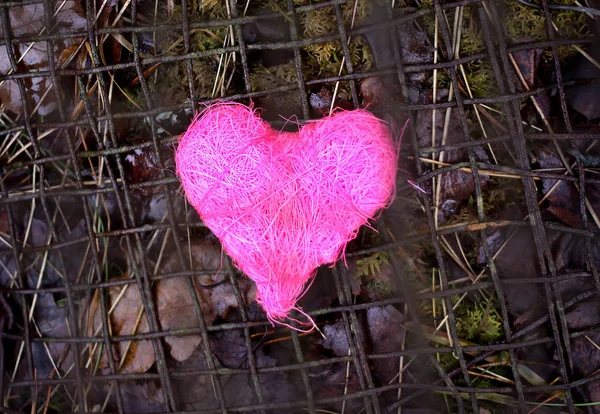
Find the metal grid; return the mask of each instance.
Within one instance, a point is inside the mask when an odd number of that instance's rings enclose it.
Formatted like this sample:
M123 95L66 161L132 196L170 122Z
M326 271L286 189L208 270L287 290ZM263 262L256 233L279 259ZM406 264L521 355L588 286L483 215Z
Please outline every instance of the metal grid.
M44 6L45 27L52 27L54 5L51 0L28 0L0 3L0 19L13 73L0 76L1 81L16 81L24 110L22 123L0 131L4 140L20 131L27 137L34 156L30 161L10 162L2 168L0 211L7 215L9 248L1 251L3 262L14 261L16 268L16 284L2 289L3 303L2 335L3 380L0 384L3 400L8 390L26 389L34 396L43 388L71 385L79 411L93 411L86 389L92 384L110 384L114 389L118 412L126 412L120 387L125 381L158 381L164 401L163 412L177 412L185 409L175 396L175 380L209 375L219 407L201 412L282 412L305 409L314 413L323 404L359 399L368 414L395 410L432 391L450 391L457 410L479 412L478 394L496 393L514 396L519 411L526 412L528 397L543 392L564 391L568 412L576 412L573 390L600 378L600 372L582 380L574 378L571 344L573 337L596 333L599 329L570 333L565 320L565 309L600 293L600 277L590 249L596 233L543 221L534 179L542 177L573 182L580 186L581 222L588 228L585 198L586 184L598 184L600 180L585 175L581 162L571 175L533 172L527 153L532 140L554 140L599 139L598 135L573 133L563 88L571 83L564 80L558 60L558 46L591 43L592 39L558 40L551 29L547 40L509 46L504 40L498 6L495 1L467 0L450 3L435 1L433 8L395 17L387 3L387 22L348 30L343 23L339 0L295 8L292 0L286 1L290 17L290 41L246 45L242 33L242 25L276 17L277 13L243 17L235 1L230 1L231 18L219 21L189 22L186 0L181 0L182 24L147 26L138 22L137 1L129 4L129 26L97 28L93 0L86 0L84 7L88 32L46 32L37 36L11 37L9 10L13 7L35 4ZM179 182L168 170L163 148L171 146L171 140L160 136L156 115L184 109L199 110L191 74L194 60L229 53L238 53L246 93L224 97L229 100L244 100L282 92L299 93L303 119L311 118L306 87L333 82L348 82L354 107L360 106L356 81L375 76L396 76L404 97L409 97L407 74L448 68L454 90L458 90L458 65L481 57L490 60L499 92L498 96L468 99L458 93L451 102L403 105L385 108L382 112L415 117L417 111L452 108L458 112L467 144L419 148L414 131L409 131L419 185L458 168L469 168L474 176L479 236L486 240L486 229L501 226L531 228L542 273L538 279L518 280L500 278L487 243L483 243L490 279L451 290L439 237L474 230L471 224L436 230L430 197L420 195L430 232L392 242L384 236L382 246L353 252L352 256L393 249L427 240L431 242L438 262L442 291L354 304L348 270L338 263L333 272L339 305L310 312L313 317L331 314L342 318L350 351L349 356L309 360L297 331L290 331L296 362L285 366L259 367L255 358L256 343L251 330L268 326L268 321L252 319L238 285L238 277L228 263L221 272L224 283L231 283L239 306L241 321L206 325L197 295L191 295L199 326L181 330L161 330L152 289L153 281L181 276L191 292L195 291L191 277L200 273L189 269L184 238L187 231L201 228L201 224L180 219L174 208ZM424 300L442 297L448 310L449 333L454 346L434 347L426 344L425 337L408 347L383 354L369 353L363 344L364 331L358 319L365 309L392 304L407 304L409 318L419 326L416 300ZM422 16L436 14L440 23L441 44L448 56L437 64L407 65L402 63L399 36L391 36L395 68L355 74L347 44L348 36L357 36L382 27L392 32ZM72 78L83 91L88 75L98 81L97 95L108 103L111 87L107 74L129 69L136 70L146 106L135 112L112 112L109 108L99 114L90 96L80 94L85 111L80 118L70 119L67 112L68 97L57 98L59 119L51 122L32 114L24 86L31 78L48 77L55 91L61 91L61 79ZM113 358L108 358L110 375L90 375L81 358L74 358L74 372L62 377L38 378L34 369L32 344L67 343L74 355L81 355L84 346L100 344L109 349L116 341L151 340L156 359L156 372L140 374L119 374ZM136 283L141 293L150 332L124 336L112 336L104 322L101 337L91 337L80 331L76 301L82 292L99 292L102 320L108 322L107 289ZM200 334L203 344L210 344L209 336L217 332L242 329L247 358L247 368L219 368L209 346L203 348L207 365L206 369L176 370L169 368L165 337ZM505 340L495 345L461 346L450 296L481 289L493 289L500 304ZM523 185L528 222L498 222L486 220L480 183L480 169L517 175ZM54 253L63 272L67 269L65 249L81 244L89 246L95 281L72 283L65 277L59 287L31 287L28 283L28 265L22 255ZM6 299L18 297L22 321L27 320L36 297L48 293L65 295L70 335L62 339L40 337L27 322L19 334L5 332L14 321ZM555 84L519 93L504 74L511 72L508 53L533 48L550 48L554 57L557 75ZM264 91L252 91L247 53L254 50L293 50L298 82ZM189 83L190 104L163 108L149 88L143 72L153 64L186 61ZM512 331L503 291L508 284L543 283L548 302L548 313L520 331ZM518 101L550 89L559 91L563 133L525 134ZM484 34L486 53L454 59L450 29L442 13L465 5L475 9ZM552 385L532 386L521 383L515 350L539 344L555 344L561 379ZM429 383L395 383L383 386L374 382L370 366L376 360L409 357L423 354L440 376ZM589 272L561 275L556 272L545 230L551 229L585 236ZM306 81L302 69L301 47L339 39L345 56L345 75ZM355 368L361 390L323 399L316 399L309 373L311 368L344 362ZM515 386L484 388L472 386L469 367L498 351L509 352ZM472 139L465 110L475 104L500 104L509 134L482 139ZM170 230L181 272L155 274L148 265L144 234ZM16 216L21 205L39 202L50 236L42 247L20 246ZM304 386L303 398L281 403L267 401L260 377L270 372L297 372ZM298 15L319 7L335 7L338 34L312 39L301 39L298 33ZM53 41L86 37L94 65L84 69L60 69L53 52ZM133 192L158 190L166 194L168 215L165 222L141 225L135 214ZM71 200L84 213L86 234L68 241L61 240L55 226L56 202L62 198ZM142 57L140 34L176 31L183 35L185 53L177 56ZM102 257L96 245L122 240L133 279L103 281ZM137 150L151 150L157 161L159 177L146 182L128 183L123 158ZM133 50L131 61L104 66L96 40L107 33L130 37ZM191 29L234 27L234 45L201 52L193 51L190 41ZM117 230L101 231L95 227L89 199L101 195L113 195L122 226ZM47 42L48 70L21 71L12 46L32 42ZM480 145L501 142L512 143L518 163L513 167L477 162L472 149ZM258 403L238 406L224 396L223 382L234 373L250 376ZM151 125L151 138L137 145L121 145L115 124L121 119L146 118ZM470 161L424 173L419 155L451 151L467 147ZM577 277L592 277L596 288L563 303L557 283ZM60 131L69 151L65 155L45 155L39 145L38 136L49 129ZM11 380L4 349L23 344L26 379ZM47 186L46 171L51 163L65 163L73 176L76 187ZM85 184L85 160L104 161L109 184L99 187ZM37 171L39 178L27 189L10 187L4 178L15 170ZM89 128L98 150L85 150L76 146L78 128ZM461 366L446 373L434 356L439 353L454 353ZM405 391L397 402L384 407L377 395L400 388ZM523 339L536 327L549 322L553 335L549 337ZM550 16L549 4L541 2L546 19ZM402 272L395 266L395 277L404 284ZM100 125L106 128L108 140L104 141ZM466 358L466 353L478 352L478 357Z

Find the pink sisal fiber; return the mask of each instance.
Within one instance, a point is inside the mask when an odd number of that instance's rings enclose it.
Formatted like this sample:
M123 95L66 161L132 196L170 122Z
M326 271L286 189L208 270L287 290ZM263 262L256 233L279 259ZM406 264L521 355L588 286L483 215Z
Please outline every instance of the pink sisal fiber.
M398 155L390 131L386 124L365 110L341 111L303 126L298 133L277 132L265 123L253 109L242 104L220 102L209 106L198 115L181 139L176 154L176 167L187 198L207 226L219 239L236 266L256 283L258 299L270 320L281 322L295 306L304 291L305 284L316 272L318 266L335 262L341 257L347 243L355 237L359 229L394 199Z

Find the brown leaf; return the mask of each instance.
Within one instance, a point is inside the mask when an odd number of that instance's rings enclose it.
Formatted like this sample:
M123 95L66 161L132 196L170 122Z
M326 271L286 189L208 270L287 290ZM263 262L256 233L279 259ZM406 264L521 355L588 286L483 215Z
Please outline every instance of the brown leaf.
M335 363L311 370L310 376L311 384L315 394L315 398L322 399L332 398L335 401L323 406L335 412L342 412L342 402L336 399L341 395L348 394L352 394L360 391L360 387L359 376L356 370L355 364L350 364L350 366L346 363ZM364 407L364 403L361 399L355 398L344 401L346 412L353 413L359 413ZM332 412L328 411L323 410L323 412Z
M61 67L63 65L70 60L79 47L78 45L70 45L72 46L68 47L61 51L58 57L58 63Z
M542 179L542 191L546 198L547 210L559 219L573 227L582 228L581 211L579 203L579 192L572 181L561 181L557 184L557 180L547 179ZM535 155L541 169L560 168L564 166L556 152L548 149L542 149ZM597 185L591 184L587 184L585 190L586 196L594 211L600 211L600 192Z
M146 148L144 149L137 149L133 152L125 156L125 166L127 175L127 181L132 184L137 184L141 182L154 180L160 178L160 171L158 167L158 162L154 150Z
M311 108L322 116L326 116L330 109L333 97L333 93L328 89L326 87L322 87L320 91L316 93L310 93L309 98Z
M370 109L376 108L380 106L384 103L387 96L388 90L386 90L386 85L381 78L372 77L370 78L366 78L361 81L359 89L362 100L361 105L363 107L367 107Z
M161 328L165 330L190 328L199 326L193 309L191 296L183 278L164 279L155 284L155 297ZM117 304L111 318L112 334L117 336L144 333L150 332L145 313L140 316L140 312L143 312L143 303L138 286L134 283L128 286L126 291ZM127 350L128 341L117 342L113 347L113 353L118 363L126 351L127 351L120 373L139 373L146 372L152 365L156 359L151 341L147 340L131 342L129 350ZM190 335L178 337L172 336L164 338L171 348L171 356L180 361L189 357L200 341L200 335ZM110 304L112 308L124 287L110 287L109 292ZM100 324L100 312L96 311L93 326L97 328ZM107 368L109 364L104 353L100 368Z
M0 211L0 232L5 233L9 233L8 216L7 212L3 211Z
M175 5L174 0L167 0L167 17L170 19L172 16L174 11Z
M503 278L515 279L520 278L526 279L539 277L540 273L539 263L536 259L535 244L531 230L526 228L519 229L507 242L508 233L503 232L495 244L498 250L502 243L506 243L500 251L492 250L492 254L496 254L495 263L499 275ZM529 318L534 319L548 311L545 307L546 299L544 289L537 284L507 284L504 289L509 311L519 322L524 322ZM515 260L516 256L520 260Z
M472 172L454 170L439 176L441 189L438 202L440 223L445 221L450 217L458 213L463 202L469 199L475 190L475 182ZM437 110L435 118L435 147L442 145L445 128L447 132L445 145L464 143L466 140L461 126L459 114L456 110L451 111L447 127L445 124L446 112ZM432 129L433 111L422 111L417 114L416 129L419 145L423 147L432 146ZM465 149L445 151L443 161L449 164L468 161L468 154ZM477 159L485 162L490 161L482 147L474 147L473 150ZM482 189L486 188L489 176L485 175L479 175L480 183ZM431 186L428 181L424 186ZM426 188L430 192L434 191L430 188Z
M402 349L402 343L404 335L404 315L393 306L389 305L384 307L377 307L369 308L366 312L366 318L361 318L364 346L369 354L392 352ZM347 364L332 364L331 366L319 368L316 373L311 375L312 380L316 382L319 386L314 388L319 398L328 397L338 395L343 391L347 383L348 391L359 387L353 363L348 374ZM332 351L335 356L349 356L349 348L343 321L338 321L331 325L325 325L322 329L324 337L316 340L321 346ZM383 384L388 384L398 373L398 358L390 358L382 359L378 358L370 362L374 369L375 377ZM352 413L359 410L351 410Z
M592 328L600 326L600 302L596 300L591 300L578 303L566 314L566 320L569 330Z
M376 307L367 309L367 325L370 343L372 347L373 353L380 353L393 352L402 349L403 336L405 335L404 328L404 323L405 319L404 315L393 306L389 305L384 307ZM376 373L383 383L387 383L398 374L397 358L388 358L384 359L375 359L374 364Z
M164 279L155 282L153 296L159 319L161 330L178 330L198 327L199 323L193 304L193 297L184 276ZM129 335L150 332L145 312L140 318L143 302L137 283L128 285L115 307L111 317L111 331L113 336ZM238 306L232 286L228 284L222 284L210 289L201 287L217 283L210 274L194 277L195 288L205 322L210 325L219 316L225 318L230 310ZM125 373L141 373L147 371L156 360L151 340L139 340L131 343L120 372ZM210 242L192 242L195 270L203 270L218 269L220 262L220 250ZM200 335L185 335L183 336L167 336L164 341L170 346L170 355L179 362L189 358L201 341ZM245 296L245 300L249 303L255 300L254 286L246 279L240 282L240 287ZM88 334L93 335L101 325L100 307L94 303L91 310L93 333L88 330ZM116 361L120 361L127 349L128 341L122 341L113 345L113 354ZM109 292L109 308L113 307L125 287L110 287ZM165 264L162 272L171 272L176 271L178 260L173 259ZM101 360L100 368L108 368L105 352ZM214 276L215 279L223 276Z
M210 333L210 347L216 364L221 368L229 368L238 369L242 367L247 367L248 351L242 329L229 329ZM218 403L208 374L174 378L174 390L178 401L191 409L200 410L214 408ZM296 400L295 389L286 372L261 372L259 377L265 403L286 402ZM237 406L259 404L252 382L252 377L248 374L239 374L224 377L222 382L224 398L228 404L233 404ZM188 360L174 364L176 371L195 369L208 369L204 350L199 346L193 353ZM253 351L256 366L260 368L277 366L277 360L270 356L265 355L262 348L258 345Z
M195 286L202 309L206 323L211 324L218 315L225 319L231 310L238 307L239 305L235 297L233 286L229 283L223 283L211 288L204 288L201 286L210 286L222 281L225 276L221 275L203 275L195 277ZM190 245L193 268L195 270L214 270L223 268L220 248L216 246L210 241L199 240L193 240ZM244 277L238 280L239 287L247 306L256 300L255 284L249 279ZM178 258L173 253L171 260L167 261L163 267L163 272L178 272L183 270Z
M595 375L600 368L600 351L598 348L600 345L600 334L591 334L574 338L571 343L572 355L575 375L580 378L573 379L585 378ZM600 381L596 380L585 385L585 390L587 393L588 401L594 402L600 400ZM593 412L600 412L599 409Z
M368 348L370 353L382 353L391 352L401 349L402 338L404 334L404 315L393 306L389 305L384 307L375 307L367 309L364 331L367 334L364 336L365 342L364 346ZM317 340L317 343L330 350L337 356L348 356L348 344L344 326L341 320L332 325L326 325L322 328L325 338ZM391 364L392 359L378 359L373 362L376 372L379 378L386 383L398 373L397 359Z
M522 77L526 84L527 88L531 89L534 87L538 68L542 56L543 50L539 49L527 49L514 52L512 54L521 76L516 72L513 80L518 91L526 89L520 77Z
M145 382L140 384L129 382L123 382L120 386L123 401L124 411L127 412L141 412L141 411L149 413L154 412L163 412L165 408L164 399L162 391L154 382Z
M46 25L44 15L44 5L39 3L22 6L10 7L8 11L11 30L11 35L16 37L30 35L39 35ZM62 1L54 0L49 3L53 6L53 13L57 11L54 21L55 26L52 31L56 34L66 30L70 31L85 28L86 24L80 2L74 1ZM19 61L19 73L48 70L47 46L45 41L40 41L33 44L23 43L13 46L15 57ZM51 86L51 80L47 77L33 77L24 81L29 108L31 112L40 102L42 97ZM6 80L0 87L0 100L11 111L18 114L23 114L23 107L20 92L15 80ZM56 108L55 94L50 92L38 109L38 113L43 116L48 114ZM0 48L0 75L9 74L12 70L6 47L3 44ZM53 44L58 62L65 49L79 42L77 38L71 38L62 42L57 40ZM0 27L0 38L4 38L4 32Z
M70 351L66 357L62 354L68 351L67 343L61 342L59 338L67 338L69 335L69 329L67 324L65 307L59 306L51 294L40 294L37 301L34 316L38 329L42 336L47 337L52 337L58 339L56 342L51 342L44 346L41 344L32 345L33 358L38 378L47 378L49 374L53 371L54 363L64 357L63 365L72 363L72 355Z
M119 298L119 300L111 316L111 332L113 336L129 335L149 332L146 316L142 315L138 323L138 318L142 309L142 300L138 286L135 283L124 287L111 287L108 292L109 300L107 308L111 309ZM146 340L132 342L119 372L124 373L139 373L146 372L156 360L151 341ZM99 304L92 307L93 322L88 331L88 335L94 335L101 327L102 319ZM121 341L113 344L113 356L118 366L127 348L128 342ZM104 369L108 367L105 350L101 358L99 368Z
M157 284L156 291L156 297L158 308L159 319L162 330L173 330L199 327L198 319L193 308L192 296L183 277L174 278L162 280ZM164 339L171 347L171 356L177 360L182 361L188 358L200 342L201 339L199 335L190 335L188 336L169 336ZM212 323L212 315L208 316L205 313L204 317L207 323ZM204 312L207 309L202 307Z

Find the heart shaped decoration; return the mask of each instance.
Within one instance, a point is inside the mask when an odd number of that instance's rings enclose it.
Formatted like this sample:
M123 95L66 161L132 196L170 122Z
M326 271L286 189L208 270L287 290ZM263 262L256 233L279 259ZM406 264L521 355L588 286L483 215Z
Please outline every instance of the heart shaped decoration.
M210 230L217 236L237 267L256 282L257 297L271 321L280 321L285 318L303 293L305 284L322 264L332 263L339 259L348 241L355 237L359 229L390 203L394 196L398 154L387 125L366 110L342 111L303 126L298 133L277 132L265 123L252 108L236 103L218 103L210 106L197 116L180 141L176 156L176 167L187 198Z

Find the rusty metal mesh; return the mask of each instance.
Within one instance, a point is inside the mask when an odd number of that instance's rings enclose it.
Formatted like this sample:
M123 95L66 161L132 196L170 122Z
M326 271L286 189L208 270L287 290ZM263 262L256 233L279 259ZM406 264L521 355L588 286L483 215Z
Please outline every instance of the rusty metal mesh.
M55 2L48 0L25 0L0 3L0 20L11 71L0 76L2 82L11 82L24 110L15 124L6 124L0 133L3 141L22 141L22 153L31 157L3 157L0 180L1 258L5 275L2 289L2 412L58 406L65 389L76 411L100 411L105 400L90 392L93 387L110 388L115 412L127 412L124 384L153 382L161 395L163 412L194 411L178 396L177 388L192 378L204 377L217 405L194 412L318 412L322 408L355 400L366 413L393 411L401 407L427 406L432 395L445 396L457 412L477 412L486 394L508 396L516 410L526 412L532 407L526 404L541 394L559 394L566 410L576 413L577 389L600 379L600 372L584 378L574 373L571 343L575 338L598 333L597 328L570 333L564 316L569 308L600 293L600 279L590 246L597 233L591 230L585 189L599 182L578 163L567 173L533 171L528 153L533 143L554 140L567 147L576 140L598 140L598 134L574 132L563 89L576 81L566 81L557 62L554 83L519 92L505 74L512 72L509 55L520 50L543 49L558 57L559 46L591 44L593 39L559 39L550 30L546 39L511 45L505 42L496 1L466 0L453 3L434 1L432 7L396 15L387 1L385 22L349 29L342 21L339 1L299 6L288 0L289 40L278 42L246 43L242 34L243 26L277 17L281 12L244 17L243 7L230 0L230 18L198 22L188 19L186 0L181 1L181 24L156 24L138 19L137 10L141 3L131 2L125 12L125 24L99 27L93 0L81 4L87 30L61 31L45 30L36 35L12 35L10 9L34 4L43 7L45 28L53 27ZM422 223L427 231L391 240L383 218L379 223L381 245L352 251L348 259L427 242L432 250L440 285L434 291L413 293L404 277L402 258L392 260L394 284L408 287L390 298L356 302L352 293L352 277L342 263L332 270L337 305L308 311L313 316L341 320L349 350L347 356L310 355L300 333L289 330L290 363L265 366L257 363L256 353L272 327L263 317L248 307L239 286L239 276L226 260L222 269L190 269L188 238L204 230L201 223L180 212L182 196L168 159L174 141L161 127L160 114L195 113L201 104L194 98L176 106L162 107L162 97L151 92L144 72L157 65L184 61L191 80L194 62L207 57L235 53L235 65L244 93L227 95L223 99L246 101L278 93L299 95L303 120L311 117L307 88L341 82L349 88L349 101L359 107L358 82L367 78L393 77L400 95L395 104L376 109L379 114L415 119L418 111L455 111L466 142L420 147L411 125L404 139L417 184L425 188L436 178L462 168L472 174L475 184L473 199L478 212L477 221L438 227L430 195L417 195L423 208ZM467 284L452 284L440 238L470 233L486 241L488 228L530 228L541 271L539 277L526 279L501 278L487 243L482 250L487 259L484 276ZM152 288L154 282L178 277L192 293L194 289L192 275L220 273L221 283L232 285L240 320L205 324L198 295L192 295L198 326L181 329L162 329ZM405 64L401 57L401 36L389 37L393 67L360 73L354 71L346 39L383 29L392 33L424 16L438 16L440 47L446 51L435 64ZM409 104L410 74L446 69L453 89L459 91L459 65L483 57L492 67L497 94L477 99L458 92L449 100ZM497 299L504 339L489 345L474 345L459 341L451 296L485 290ZM403 309L414 337L401 348L377 354L365 345L365 326L360 322L367 310L390 305ZM522 191L527 221L487 220L480 180L481 170L507 175ZM579 187L581 229L544 220L540 208L541 197L535 182L543 178L574 183ZM117 336L109 331L107 298L110 287L137 285L147 317L148 332ZM91 345L110 349L113 343L150 340L155 357L155 367L144 373L121 373L112 357L102 375L87 358L86 351ZM266 90L252 90L248 53L264 51L293 51L298 81ZM321 79L306 79L302 71L301 48L339 39L346 59L343 75ZM517 331L511 325L504 289L526 283L544 288L546 313ZM486 51L473 56L455 57L448 18L457 7L469 6L481 27ZM558 273L546 235L548 230L575 234L585 239L587 271L570 274ZM554 348L558 378L553 384L524 384L518 363L518 350L541 345ZM559 114L553 121L556 132L526 130L519 103L550 89L558 94ZM443 298L447 314L448 343L434 346L420 327L418 305L434 298ZM298 35L298 15L323 6L336 9L338 33L308 40ZM491 355L505 355L513 382L493 387L474 386L470 368ZM315 388L312 372L342 363L357 383L357 389L323 397ZM68 329L59 337L43 334L44 328L32 323L31 315L50 293L61 304ZM205 366L172 365L166 338L200 335ZM466 114L477 105L494 105L502 114L505 132L475 139ZM210 337L228 331L241 332L244 363L235 368L225 367L215 358ZM137 111L107 104L116 93L114 76L122 71L132 71L139 81L142 103ZM385 385L374 379L373 366L377 361L395 365L413 358L430 369L430 376L408 379L408 373ZM92 61L88 67L73 69L55 60L52 43L66 39L82 39ZM152 56L142 51L143 36L175 31L182 39L185 51L177 55ZM41 116L27 95L34 80L45 79L58 94L56 114L52 117ZM229 46L199 51L189 42L192 31L231 26L234 40ZM273 390L261 378L276 373L297 376L300 391L292 400L272 402ZM48 67L38 70L31 66L23 70L15 50L34 41L47 47ZM116 34L130 49L130 58L108 65L97 45L101 37ZM139 219L138 195L163 193L166 215L150 222ZM506 144L514 152L514 165L482 162L473 155L475 147ZM467 149L468 160L424 172L420 156L450 151ZM124 159L142 153L152 155L158 171L151 177L128 178ZM151 248L156 239L169 233L169 253L180 264L179 271L158 271L151 263L159 253ZM91 336L82 326L81 303L97 295L103 331ZM36 364L37 355L60 343L70 356L70 367L61 359L45 378ZM130 278L105 279L107 246L123 251ZM255 397L252 402L240 404L223 386L232 376L244 376ZM557 286L562 281L575 278L593 279L595 287L564 301ZM123 141L122 120L146 119L150 133L134 143ZM98 225L97 202L102 196L113 204L113 224ZM67 215L80 214L84 223L76 235L58 230ZM42 241L23 243L38 221L45 224ZM458 359L458 369L444 370L437 356L445 354ZM48 136L61 141L63 152L53 153L43 145ZM62 89L66 81L89 93L72 94ZM530 335L540 325L549 326L548 335ZM75 261L87 271L67 276ZM13 404L15 394L27 396L20 406ZM189 97L197 97L194 82L189 82ZM547 19L551 12L545 0L540 3ZM55 273L53 285L45 282L49 272ZM382 400L381 395L394 395L396 401ZM101 180L92 173L103 169ZM70 111L79 104L75 118ZM81 142L94 142L90 149Z

